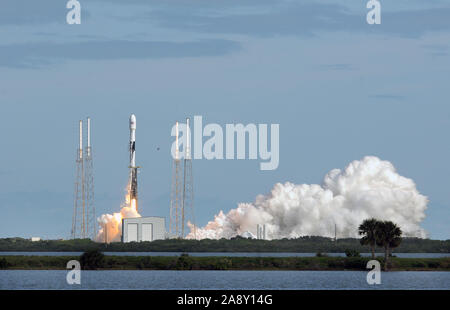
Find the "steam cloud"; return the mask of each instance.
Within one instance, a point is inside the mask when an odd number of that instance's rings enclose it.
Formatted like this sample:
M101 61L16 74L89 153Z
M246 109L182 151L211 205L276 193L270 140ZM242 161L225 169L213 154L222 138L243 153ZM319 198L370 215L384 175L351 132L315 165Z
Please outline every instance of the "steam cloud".
M428 199L419 193L413 180L404 177L398 174L392 163L372 156L368 156L359 161L352 161L342 172L339 168L331 170L324 178L322 185L314 184L310 185L306 184L296 185L288 182L284 184L276 183L269 195L258 195L254 203L240 203L237 208L230 211L226 214L222 211L203 228L196 228L196 239L212 239L229 238L239 235L256 235L256 224L266 224L267 239L294 238L307 235L334 237L336 227L338 238L351 237L358 237L357 228L362 221L372 217L381 220L390 220L399 225L405 236L426 238L428 233L420 227L420 223L425 217L425 211L427 207ZM194 225L189 225L191 231L187 238L193 238Z
M121 206L121 211L111 214L104 214L100 216L97 220L99 224L99 230L97 235L95 239L98 242L117 242L121 241L122 229L122 218L132 218L141 217L141 215L137 212L136 207L136 200L130 200L130 195L128 190L125 201ZM129 188L129 186L126 187Z

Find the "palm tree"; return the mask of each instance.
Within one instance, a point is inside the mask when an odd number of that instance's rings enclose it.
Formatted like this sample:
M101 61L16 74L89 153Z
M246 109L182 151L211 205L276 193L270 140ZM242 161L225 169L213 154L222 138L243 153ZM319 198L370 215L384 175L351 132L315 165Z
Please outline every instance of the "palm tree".
M376 219L372 218L371 219L367 219L363 221L363 222L359 227L359 235L363 236L360 241L361 245L369 245L371 249L372 257L372 259L375 259L375 255L376 235L376 229L378 221Z
M385 221L381 222L378 222L376 229L376 242L378 246L384 247L385 251L385 256L384 269L387 271L390 254L390 249L394 248L399 246L402 240L401 235L402 235L402 231L397 225L390 221Z

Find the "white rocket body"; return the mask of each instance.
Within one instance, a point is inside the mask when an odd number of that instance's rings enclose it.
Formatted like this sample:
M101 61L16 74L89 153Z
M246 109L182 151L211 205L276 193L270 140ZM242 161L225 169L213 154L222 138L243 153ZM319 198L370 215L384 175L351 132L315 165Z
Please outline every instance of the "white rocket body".
M133 113L130 117L130 123L129 121L130 129L130 168L132 168L136 167L135 149L136 133L136 118L134 114Z
M136 202L136 210L138 210L137 201L137 171L138 167L136 165L135 147L136 137L135 132L136 134L136 118L134 114L133 113L130 117L129 123L130 131L130 142L129 146L130 156L130 167L129 165L130 171L130 201L135 200Z

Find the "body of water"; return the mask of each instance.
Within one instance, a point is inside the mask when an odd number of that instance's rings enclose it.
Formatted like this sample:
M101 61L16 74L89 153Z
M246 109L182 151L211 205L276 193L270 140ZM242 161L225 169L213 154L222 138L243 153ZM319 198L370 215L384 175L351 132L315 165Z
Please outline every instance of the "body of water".
M316 256L316 253L283 253L269 252L265 253L243 252L187 252L191 256L217 256L240 257L312 257ZM27 256L78 256L82 254L82 252L0 252L0 256L22 255ZM128 256L179 256L184 252L104 252L105 255ZM450 253L393 253L393 255L403 258L433 258L450 257ZM337 257L346 257L345 253L327 253L326 255ZM361 253L362 256L370 256L370 253ZM376 256L384 256L384 253L377 253Z
M140 271L136 270L100 271L81 271L81 285L68 285L66 281L67 270L0 270L0 289L114 289L217 289L221 290L234 289L366 289L450 289L450 272L381 272L381 285L369 285L366 280L367 272L361 271Z

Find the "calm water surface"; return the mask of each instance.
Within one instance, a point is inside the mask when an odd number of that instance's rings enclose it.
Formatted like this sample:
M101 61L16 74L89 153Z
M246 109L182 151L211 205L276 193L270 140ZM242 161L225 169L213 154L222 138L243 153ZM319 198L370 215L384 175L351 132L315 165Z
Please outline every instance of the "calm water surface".
M382 273L382 284L373 286L366 283L367 272L359 271L137 271L133 270L117 271L81 271L81 285L67 285L66 280L66 271L62 270L0 270L0 289L220 289L348 289L450 289L450 272L392 272Z

